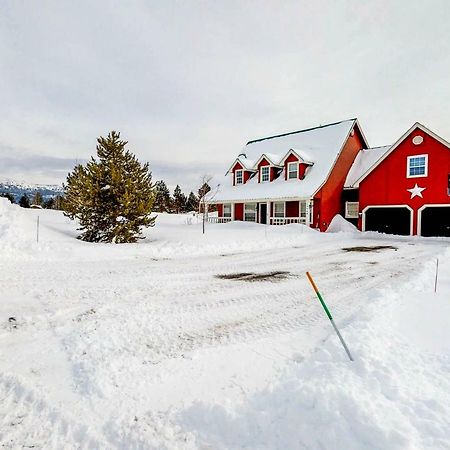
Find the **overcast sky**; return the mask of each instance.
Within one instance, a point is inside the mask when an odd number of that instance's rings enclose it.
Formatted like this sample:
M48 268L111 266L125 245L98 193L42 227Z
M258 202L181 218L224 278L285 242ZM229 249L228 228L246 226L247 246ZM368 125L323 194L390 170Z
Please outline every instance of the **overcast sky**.
M76 1L0 0L0 177L42 183L61 183L76 161L82 161L95 153L95 138L117 129L140 159L151 163L154 179L164 178L171 187L178 182L185 191L196 188L203 173L224 173L245 143L251 139L346 119L358 117L370 144L374 146L392 143L417 120L450 141L450 0L337 1L172 1Z

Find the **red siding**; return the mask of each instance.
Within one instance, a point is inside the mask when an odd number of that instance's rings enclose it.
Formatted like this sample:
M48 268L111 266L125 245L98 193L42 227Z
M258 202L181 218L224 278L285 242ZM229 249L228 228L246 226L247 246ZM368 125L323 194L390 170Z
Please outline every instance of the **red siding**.
M365 148L365 144L359 131L355 125L353 136L349 136L326 182L315 196L314 209L314 217L315 221L314 226L318 225L321 231L326 231L331 221L335 215L340 213L341 209L341 197L345 180L357 154L361 148Z
M258 164L257 170L258 168L258 182L261 182L261 173L260 168L264 166L269 166L270 164L264 157L259 164ZM273 171L271 170L269 170L269 180L272 181L273 179Z
M216 207L218 212L218 216L221 217L223 217L223 204L217 204Z
M401 144L377 167L361 182L359 191L360 211L369 205L396 205L404 204L410 206L413 210L413 233L417 234L417 210L425 204L450 204L450 198L447 193L448 185L448 177L450 173L450 150L431 136L419 129L415 129L412 133L407 136ZM428 154L428 177L407 178L407 156ZM422 192L423 198L417 196L411 199L411 193L406 190L414 187L416 183L420 187L427 188ZM419 145L412 144L412 138L419 135L423 137L423 143Z
M289 201L285 203L287 204L286 205L285 209L286 213L286 217L298 217L299 215L299 202L297 201Z
M284 167L285 175L285 180L288 180L288 163L293 162L299 162L299 159L293 154L291 154L285 161ZM303 163L299 163L298 176L300 180L304 178L307 167L309 166Z
M242 221L243 219L243 203L236 203L234 206L234 219L237 220Z

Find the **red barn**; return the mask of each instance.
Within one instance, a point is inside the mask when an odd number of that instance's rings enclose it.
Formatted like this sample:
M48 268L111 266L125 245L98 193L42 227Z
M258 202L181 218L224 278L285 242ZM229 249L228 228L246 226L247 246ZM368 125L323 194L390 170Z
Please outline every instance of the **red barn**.
M209 203L218 205L219 217L215 220L222 222L240 220L277 225L292 223L304 223L324 232L335 215L342 212L342 194L345 181L357 154L368 146L357 119L344 121L307 129L249 141L230 167L225 176L219 183L219 190L210 195Z
M360 229L365 231L369 230L402 235L443 236L450 236L450 144L440 137L419 123L415 123L393 146L362 150L358 155L348 175L344 188L345 214L348 219L358 223Z

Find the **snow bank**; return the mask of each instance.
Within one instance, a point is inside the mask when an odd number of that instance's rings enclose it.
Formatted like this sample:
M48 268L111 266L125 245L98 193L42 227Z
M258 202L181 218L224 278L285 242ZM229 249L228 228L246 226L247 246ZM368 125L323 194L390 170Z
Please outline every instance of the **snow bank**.
M358 230L353 224L349 222L340 215L338 213L332 220L327 230L327 232L331 233L346 232L354 233L358 232Z
M447 270L440 275L444 281L437 296L433 291L434 264L429 264L419 278L396 292L383 292L358 320L343 328L343 334L355 358L355 362L349 362L337 338L333 335L308 359L299 363L293 363L277 385L250 397L246 403L236 409L220 405L197 404L180 416L187 429L193 430L199 441L218 449L232 448L285 449L307 448L312 449L334 448L357 449L397 449L414 448L427 449L450 448L450 302L450 251L446 257L441 263Z

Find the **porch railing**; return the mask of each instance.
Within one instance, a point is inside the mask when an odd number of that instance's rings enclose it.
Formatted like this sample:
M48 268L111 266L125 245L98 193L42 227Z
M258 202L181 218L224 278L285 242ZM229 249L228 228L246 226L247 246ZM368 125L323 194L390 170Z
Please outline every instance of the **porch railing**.
M304 224L306 224L306 218L304 217L270 217L269 220L270 225L283 225L295 223Z
M231 218L229 217L217 217L211 216L213 217L208 217L208 222L213 223L226 223L231 221Z

